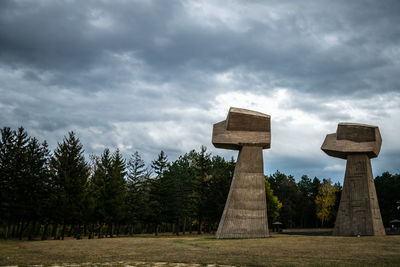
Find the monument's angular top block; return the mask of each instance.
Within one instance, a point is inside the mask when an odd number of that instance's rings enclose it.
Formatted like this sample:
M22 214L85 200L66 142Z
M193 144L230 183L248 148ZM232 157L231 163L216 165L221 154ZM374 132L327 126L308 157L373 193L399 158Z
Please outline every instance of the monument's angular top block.
M377 126L368 125L364 124L350 123L339 123L336 133L330 134L327 135L324 142L321 147L324 152L330 156L346 159L348 154L362 153L366 153L369 158L373 158L377 157L380 151L382 141L379 129Z
M231 107L228 114L227 119L218 123L214 124L213 129L212 143L217 148L221 148L239 150L243 146L259 146L265 149L270 148L271 139L270 122L270 116L262 113L238 108Z
M226 129L230 131L253 131L266 132L270 132L270 116L259 112L243 109L231 107L228 114L226 121Z

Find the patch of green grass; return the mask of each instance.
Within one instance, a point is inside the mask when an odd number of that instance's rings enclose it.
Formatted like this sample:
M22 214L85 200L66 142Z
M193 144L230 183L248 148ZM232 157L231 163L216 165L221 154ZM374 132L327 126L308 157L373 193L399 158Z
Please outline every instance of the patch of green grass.
M364 237L348 237L293 235L276 234L269 238L259 239L237 239L219 240L209 235L162 236L154 237L150 235L144 235L133 237L76 240L20 241L11 240L5 241L0 241L0 265L10 265L15 264L22 265L39 264L48 265L65 263L138 262L170 262L208 264L212 263L241 266L279 266L302 265L317 266L321 265L336 266L350 265L357 266L400 266L400 236Z

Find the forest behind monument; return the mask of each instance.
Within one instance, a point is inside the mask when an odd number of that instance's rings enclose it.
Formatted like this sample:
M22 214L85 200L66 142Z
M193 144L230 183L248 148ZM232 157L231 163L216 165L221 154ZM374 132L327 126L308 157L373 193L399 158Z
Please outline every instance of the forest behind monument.
M113 152L106 148L101 155L91 155L89 159L84 159L84 149L77 136L71 131L52 153L45 142L41 143L22 128L15 130L5 127L1 129L0 152L0 235L4 238L49 238L62 239L66 236L74 236L89 235L90 238L126 234L172 232L177 234L189 232L215 232L225 204L235 165L234 159L228 160L216 155L211 155L203 146L199 151L191 150L171 163L163 151L147 166L137 151L126 160L117 149ZM331 179L303 176L296 182L294 177L277 171L273 174L265 177L269 226L276 221L282 222L284 227L331 227L334 222L341 193L340 183L332 184ZM386 172L374 178L384 225L388 228L390 220L398 219L400 213L396 208L397 194L400 190L400 175Z

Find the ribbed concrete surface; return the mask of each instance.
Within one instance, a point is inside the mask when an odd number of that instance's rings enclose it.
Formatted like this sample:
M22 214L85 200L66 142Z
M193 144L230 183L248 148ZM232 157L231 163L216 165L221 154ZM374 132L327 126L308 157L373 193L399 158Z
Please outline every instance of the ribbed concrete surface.
M344 181L343 190L334 230L333 235L341 235L345 236L358 235L386 235L382 221L374 183L370 159L366 154L362 153L360 154L351 154L347 156L346 172Z
M262 238L268 236L266 200L263 167L262 147L248 146L244 146L239 153L234 175L225 207L220 222L216 236L218 238Z

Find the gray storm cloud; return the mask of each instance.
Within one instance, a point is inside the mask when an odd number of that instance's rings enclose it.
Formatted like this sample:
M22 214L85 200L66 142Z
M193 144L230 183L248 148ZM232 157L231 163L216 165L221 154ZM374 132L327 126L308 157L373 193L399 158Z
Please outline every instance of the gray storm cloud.
M305 174L339 179L343 176L344 162L329 158L318 149L326 134L335 131L337 123L341 121L364 122L380 126L383 138L382 154L373 163L376 176L384 171L399 172L400 148L399 142L400 82L398 75L400 68L400 15L399 1L306 1L286 3L277 1L151 1L0 1L0 126L25 127L30 134L49 141L53 148L70 129L76 131L84 144L87 153L100 153L105 147L118 148L127 156L138 149L149 163L162 148L173 159L189 150L204 144L214 153L230 157L236 153L211 148L211 124L224 119L229 106L238 106L261 111L271 115L273 122L273 137L271 150L265 151L267 173L278 170L298 176Z

